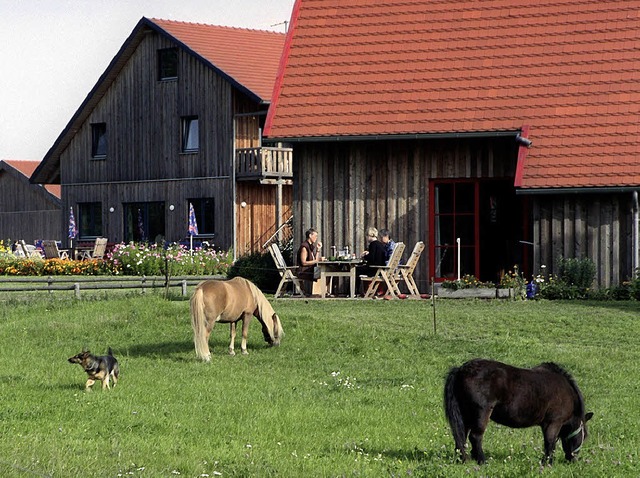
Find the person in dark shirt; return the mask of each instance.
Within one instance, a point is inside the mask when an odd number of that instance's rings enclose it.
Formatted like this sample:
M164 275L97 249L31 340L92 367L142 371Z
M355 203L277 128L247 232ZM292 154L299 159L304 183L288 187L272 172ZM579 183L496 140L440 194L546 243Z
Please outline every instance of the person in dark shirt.
M385 265L388 265L390 259L396 244L390 237L390 233L388 229L381 229L379 232L380 241L385 245Z
M321 254L322 244L318 242L318 233L314 228L310 228L305 233L305 239L300 246L297 253L297 260L296 264L298 268L296 275L298 278L304 281L303 286L309 295L312 291L312 281L315 281L314 276L314 267L322 259Z
M360 276L363 275L370 277L376 274L376 269L370 266L382 266L386 265L386 257L385 246L378 238L378 230L371 226L367 231L367 235L366 239L368 243L367 250L362 253L361 258L365 261L366 265L360 266L356 269L357 279L357 287L359 290L360 284Z

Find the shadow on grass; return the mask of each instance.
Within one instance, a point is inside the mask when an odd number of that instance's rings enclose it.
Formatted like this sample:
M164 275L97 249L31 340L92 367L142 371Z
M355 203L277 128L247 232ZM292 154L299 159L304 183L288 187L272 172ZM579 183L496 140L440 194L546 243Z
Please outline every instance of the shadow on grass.
M192 361L192 357L187 358L184 354L191 354L194 350L193 342L176 341L172 342L149 343L131 346L127 348L123 351L123 355L127 355L130 357L145 357L163 360L180 361Z

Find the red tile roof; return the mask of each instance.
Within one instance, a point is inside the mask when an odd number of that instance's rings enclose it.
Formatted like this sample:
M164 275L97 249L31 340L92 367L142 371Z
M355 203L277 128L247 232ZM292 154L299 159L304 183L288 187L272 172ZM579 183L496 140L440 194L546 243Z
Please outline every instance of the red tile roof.
M270 31L254 30L157 19L148 19L196 54L200 56L228 76L231 80L236 82L258 96L262 101L270 102L271 96L285 39L285 34Z
M4 164L5 163L23 175L28 179L39 165L41 161L29 160L3 160ZM48 184L43 187L50 193L60 200L61 197L61 185L50 185Z
M533 145L521 157L516 185L525 188L640 186L640 150L637 139L640 121L640 0L458 0L297 0L265 132L270 138L290 139L521 131L526 126Z

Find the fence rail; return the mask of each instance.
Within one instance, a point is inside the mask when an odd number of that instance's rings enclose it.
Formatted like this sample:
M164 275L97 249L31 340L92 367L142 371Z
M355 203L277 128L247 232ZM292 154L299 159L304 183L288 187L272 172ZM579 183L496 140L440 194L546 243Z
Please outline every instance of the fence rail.
M169 277L169 281L163 276L127 276L115 278L111 276L79 277L52 276L42 277L22 277L0 278L0 292L25 292L48 291L46 292L73 290L76 298L80 298L82 290L86 291L128 289L142 289L143 293L146 289L180 287L182 296L187 296L187 287L196 285L203 280L216 279L223 279L225 276L183 276Z

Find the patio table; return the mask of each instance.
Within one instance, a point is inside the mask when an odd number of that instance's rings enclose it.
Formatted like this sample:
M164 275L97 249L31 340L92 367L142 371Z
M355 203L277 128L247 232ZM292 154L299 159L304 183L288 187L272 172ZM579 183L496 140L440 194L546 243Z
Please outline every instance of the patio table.
M356 283L356 270L357 266L363 264L363 261L359 259L354 259L350 260L327 260L318 262L318 266L320 267L320 290L321 298L326 298L327 292L327 281L328 277L331 281L335 277L344 277L349 279L350 285L350 293L349 297L354 298L356 297L356 293L355 289Z

